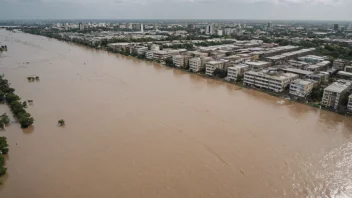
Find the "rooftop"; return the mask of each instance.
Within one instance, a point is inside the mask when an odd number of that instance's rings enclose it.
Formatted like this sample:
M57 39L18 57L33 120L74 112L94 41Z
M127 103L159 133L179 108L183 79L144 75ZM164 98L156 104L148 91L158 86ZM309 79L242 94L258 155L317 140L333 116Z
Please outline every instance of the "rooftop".
M344 91L350 87L351 87L352 83L351 81L344 80L340 80L336 82L335 82L329 86L324 90L337 93L340 93Z
M307 85L314 84L316 81L308 79L296 79L296 80L291 83L293 83L301 85L305 85L303 86Z
M252 61L249 61L245 62L245 64L253 66L260 66L265 65L270 63L268 62L262 61L258 61L254 62Z
M313 74L313 72L299 69L291 68L284 68L281 70L288 72L294 73L302 75L309 75Z
M345 76L352 77L352 73L350 72L340 71L339 70L338 75Z

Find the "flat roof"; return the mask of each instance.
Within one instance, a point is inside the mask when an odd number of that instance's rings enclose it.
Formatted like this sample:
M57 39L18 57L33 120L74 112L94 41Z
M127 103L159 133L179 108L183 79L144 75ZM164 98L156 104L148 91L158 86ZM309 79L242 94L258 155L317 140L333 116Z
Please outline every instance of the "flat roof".
M306 79L297 79L292 82L298 84L303 85L308 85L313 84L317 81Z
M337 93L340 93L344 91L352 85L352 82L350 81L346 81L340 80L336 82L335 82L326 88L325 90Z
M283 71L291 72L293 73L305 75L309 75L314 74L313 72L299 69L293 68L282 68Z
M352 77L352 73L343 71L339 71L338 74L339 75L345 76Z
M269 62L261 61L254 62L252 61L247 61L249 62L245 62L245 64L256 66L266 65L267 64L271 64Z
M228 67L228 69L236 69L243 68L247 68L250 66L243 64L237 64L239 65L235 65L232 67Z

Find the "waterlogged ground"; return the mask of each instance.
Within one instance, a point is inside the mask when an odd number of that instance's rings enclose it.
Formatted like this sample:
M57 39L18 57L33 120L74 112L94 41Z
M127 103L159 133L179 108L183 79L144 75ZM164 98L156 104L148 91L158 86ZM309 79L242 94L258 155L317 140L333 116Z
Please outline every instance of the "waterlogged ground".
M13 124L0 134L9 138L10 150L7 163L8 175L2 179L4 184L0 188L0 198L97 198L134 198L138 197L153 198L192 198L277 197L352 197L352 118L282 100L262 93L207 79L155 64L37 36L0 30L0 44L8 45L9 51L0 55L0 73L4 73L22 99L31 99L35 101L28 110L36 120L33 128L21 130L19 124ZM25 77L32 75L40 75L40 81L29 83ZM66 127L57 127L58 119L65 119ZM1 112L9 112L7 105L0 105Z

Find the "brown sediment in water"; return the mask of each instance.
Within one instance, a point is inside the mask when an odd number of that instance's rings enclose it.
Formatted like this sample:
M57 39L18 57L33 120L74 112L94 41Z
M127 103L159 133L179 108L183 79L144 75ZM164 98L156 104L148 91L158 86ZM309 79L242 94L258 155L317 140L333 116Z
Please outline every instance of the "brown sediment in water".
M224 198L243 197L345 197L352 194L351 152L352 118L286 101L282 104L280 99L252 90L240 89L236 86L204 78L148 62L28 34L0 31L0 42L9 46L9 51L0 55L0 73L4 73L23 100L35 100L28 110L36 118L35 127L22 131L18 124L13 124L0 134L6 136L10 145L10 153L7 163L8 175L0 189L0 198L26 197L31 198L73 198L120 197L127 198L144 197L148 198L185 197L220 197ZM40 76L40 83L29 83L25 77L34 74ZM66 127L57 127L57 120L65 118ZM2 112L8 111L7 105L0 105Z

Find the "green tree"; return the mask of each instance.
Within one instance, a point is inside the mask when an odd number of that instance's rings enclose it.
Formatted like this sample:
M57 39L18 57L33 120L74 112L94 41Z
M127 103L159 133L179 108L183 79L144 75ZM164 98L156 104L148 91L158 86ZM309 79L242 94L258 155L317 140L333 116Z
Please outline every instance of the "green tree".
M7 154L8 152L8 147L7 138L5 137L0 137L0 150L3 154ZM0 165L1 167L1 163Z
M13 101L17 101L20 100L20 97L13 93L9 93L11 94L7 94L6 96L6 100L10 105Z
M58 122L58 123L60 126L64 126L65 125L65 121L62 119L61 118Z
M4 114L0 116L0 121L4 122L2 123L6 125L10 123L10 119L5 112Z
M19 117L19 121L21 125L22 128L27 128L33 124L34 123L34 119L30 116L21 114Z

